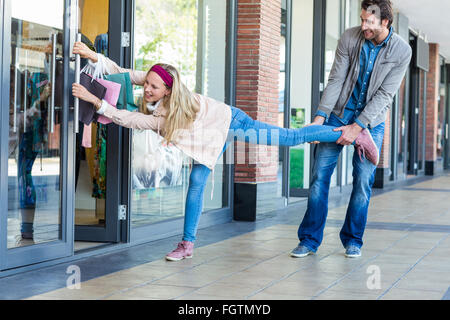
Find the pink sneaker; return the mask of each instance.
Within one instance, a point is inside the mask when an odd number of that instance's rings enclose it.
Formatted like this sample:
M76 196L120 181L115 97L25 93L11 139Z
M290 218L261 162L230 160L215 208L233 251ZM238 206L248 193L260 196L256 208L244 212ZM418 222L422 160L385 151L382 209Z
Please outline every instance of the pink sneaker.
M368 129L363 129L355 141L355 147L362 162L361 154L368 160L376 166L378 165L379 161L379 150L372 137Z
M178 242L177 248L170 253L166 255L166 260L173 261L178 261L183 259L186 258L188 259L193 257L193 251L194 243L190 241L183 241L179 243Z

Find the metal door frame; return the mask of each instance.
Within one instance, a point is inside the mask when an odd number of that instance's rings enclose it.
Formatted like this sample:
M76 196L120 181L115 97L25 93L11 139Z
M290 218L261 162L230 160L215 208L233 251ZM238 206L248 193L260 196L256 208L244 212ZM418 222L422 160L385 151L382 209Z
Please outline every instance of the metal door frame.
M0 270L4 270L65 257L73 255L73 210L74 174L69 174L74 170L73 154L71 147L73 135L73 122L69 122L69 98L67 93L63 99L63 115L61 125L61 193L61 240L24 247L11 249L7 249L7 214L3 214L0 219ZM9 96L10 74L9 68L10 64L11 28L11 0L0 0L0 6L3 22L0 26L0 47L2 51L1 72L1 105L0 120L2 124L0 131L1 141L5 141L9 136ZM64 24L63 28L64 40L63 46L64 56L64 92L68 92L69 71L70 45L70 7L71 2L67 0L64 3ZM0 171L2 175L0 186L0 212L8 212L8 179L2 178L8 174L8 143L1 143Z
M126 149L121 149L128 146L125 143L124 132L129 130L112 123L107 126L107 142L106 159L107 157L106 176L105 227L75 225L75 237L76 241L108 242L116 243L127 239L122 239L122 222L119 218L119 206L122 204L121 197L123 185L121 181L124 153ZM127 48L122 47L122 32L130 32L126 17L126 10L127 4L131 1L121 0L109 0L109 7L108 38L108 48L109 58L117 63L119 66L130 67L125 64L125 57Z

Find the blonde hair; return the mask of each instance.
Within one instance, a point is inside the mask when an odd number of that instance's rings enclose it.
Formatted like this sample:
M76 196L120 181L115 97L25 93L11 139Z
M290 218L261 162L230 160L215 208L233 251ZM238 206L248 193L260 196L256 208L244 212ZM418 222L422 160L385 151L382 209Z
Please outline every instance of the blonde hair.
M162 103L168 110L164 127L164 138L168 144L169 143L176 140L178 130L186 129L190 129L196 117L197 112L200 110L200 104L197 100L192 92L181 82L180 75L177 69L171 65L163 63L159 63L155 64L158 65L165 69L173 79L173 84L171 89L165 84L166 88L171 90L170 94L164 97ZM144 98L139 111L145 114L150 114L147 108ZM147 74L150 73L150 69Z

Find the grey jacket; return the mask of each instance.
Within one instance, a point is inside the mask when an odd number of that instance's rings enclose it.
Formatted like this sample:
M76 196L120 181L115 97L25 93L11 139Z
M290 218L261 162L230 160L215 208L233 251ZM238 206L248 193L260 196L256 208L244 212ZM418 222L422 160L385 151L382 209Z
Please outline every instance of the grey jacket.
M357 119L370 128L373 128L386 120L386 114L392 103L393 98L397 92L400 86L410 62L412 54L411 46L398 35L393 33L386 45L381 49L376 60L370 80L370 84L368 88L366 106ZM346 30L339 41L334 61L327 86L325 89L321 100L318 109L329 116L332 112L337 116L343 118L345 107L350 99L358 79L360 70L360 55L365 39L360 27L355 27Z

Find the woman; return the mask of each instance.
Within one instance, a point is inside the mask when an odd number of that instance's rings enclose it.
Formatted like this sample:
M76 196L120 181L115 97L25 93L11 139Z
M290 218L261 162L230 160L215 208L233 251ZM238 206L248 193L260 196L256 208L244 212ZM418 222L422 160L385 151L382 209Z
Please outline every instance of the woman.
M94 105L98 113L102 114L121 126L143 130L148 129L156 131L165 139L165 143L172 143L197 162L193 167L190 175L185 212L184 233L183 238L175 250L165 256L167 260L176 261L186 258L192 258L195 238L203 203L203 194L208 177L214 167L216 162L230 141L236 140L269 145L292 146L309 142L336 142L342 134L335 127L320 125L307 126L301 129L285 129L254 120L241 110L198 94L190 92L180 79L178 71L172 66L165 64L156 64L147 72L122 69L110 60L92 51L81 43L76 43L72 52L95 63L100 59L108 73L116 73L129 72L133 84L144 86L144 103L149 110L153 110L151 115L123 110L118 110L91 94L79 84L73 84L73 95ZM363 130L354 143L359 153L363 153L374 164L378 163L379 152L368 130Z

